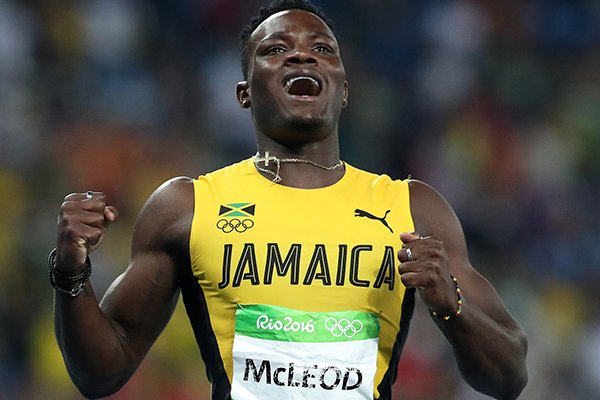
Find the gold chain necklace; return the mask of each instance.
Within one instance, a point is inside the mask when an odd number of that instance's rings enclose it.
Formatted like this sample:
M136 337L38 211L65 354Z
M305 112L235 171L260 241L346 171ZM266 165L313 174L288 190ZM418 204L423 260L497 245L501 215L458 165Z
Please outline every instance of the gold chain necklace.
M344 163L341 159L336 163L330 166L326 166L310 160L295 158L280 158L270 155L268 150L266 151L264 157L261 157L259 152L257 152L253 159L255 166L258 170L273 176L272 182L280 182L282 179L279 173L280 171L281 163L301 163L308 164L321 169L329 171L343 167ZM267 168L272 161L276 166L276 171L274 172ZM260 167L259 163L264 163L264 167Z

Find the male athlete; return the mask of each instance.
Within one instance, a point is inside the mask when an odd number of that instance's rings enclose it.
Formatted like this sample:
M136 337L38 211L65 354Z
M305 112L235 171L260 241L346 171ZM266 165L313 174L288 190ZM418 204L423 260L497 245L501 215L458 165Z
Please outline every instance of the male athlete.
M166 182L151 195L138 216L133 234L131 261L126 271L114 281L98 305L88 278L92 268L88 255L99 245L109 224L117 220L117 212L99 192L69 194L61 206L56 250L50 255L50 277L55 290L55 323L57 339L73 381L86 397L101 397L116 392L131 376L169 320L181 292L212 387L212 399L389 399L416 298L420 298L452 347L462 375L472 387L497 399L516 399L528 379L525 366L526 340L523 332L504 307L492 286L470 265L462 229L452 209L434 189L417 180L397 180L365 172L339 160L338 119L347 102L349 89L337 39L324 15L304 0L283 0L262 8L242 33L242 66L245 80L235 88L240 106L251 111L256 130L258 153L253 157L196 179L178 178Z

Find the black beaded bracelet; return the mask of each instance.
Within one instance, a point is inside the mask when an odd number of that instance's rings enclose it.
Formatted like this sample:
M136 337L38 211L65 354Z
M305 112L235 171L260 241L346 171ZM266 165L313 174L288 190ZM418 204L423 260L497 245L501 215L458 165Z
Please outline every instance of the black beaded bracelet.
M430 310L432 315L435 317L440 319L444 321L447 321L460 315L462 311L462 301L461 290L458 284L458 282L456 278L452 275L450 275L455 287L455 288L457 299L458 308L456 312L452 314L446 315L440 315L436 312L432 310Z
M56 247L50 253L48 259L49 271L48 275L51 286L56 290L62 293L68 294L73 297L80 295L83 291L88 281L91 274L91 261L88 255L84 265L84 270L80 273L72 276L68 276L61 273L56 269ZM56 281L56 277L74 282L79 282L79 284L73 288L69 289L66 289L60 286Z

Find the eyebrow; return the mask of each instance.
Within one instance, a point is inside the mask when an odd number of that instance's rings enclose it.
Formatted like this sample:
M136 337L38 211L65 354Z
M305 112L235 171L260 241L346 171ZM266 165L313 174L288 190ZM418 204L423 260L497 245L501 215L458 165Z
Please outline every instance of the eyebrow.
M290 33L283 31L275 32L263 38L258 44L268 40L275 40L279 39L284 40L290 37ZM328 33L319 31L320 32L312 32L309 34L309 38L314 39L321 38L323 37L336 42L335 38Z

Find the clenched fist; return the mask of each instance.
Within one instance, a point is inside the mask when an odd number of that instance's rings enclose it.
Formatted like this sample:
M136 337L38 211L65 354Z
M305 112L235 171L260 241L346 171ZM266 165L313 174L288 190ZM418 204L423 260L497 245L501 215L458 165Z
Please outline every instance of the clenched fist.
M402 233L400 237L404 245L398 254L398 258L401 262L399 269L402 281L407 287L416 287L421 298L429 309L441 315L451 315L456 314L459 307L456 289L448 268L448 257L443 242L435 237L423 237L414 233Z
M106 228L118 218L118 210L113 206L107 206L104 193L90 191L86 193L73 193L66 196L60 208L60 213L58 219L57 247L56 268L64 275L74 275L81 271L87 256L98 247L104 236Z

